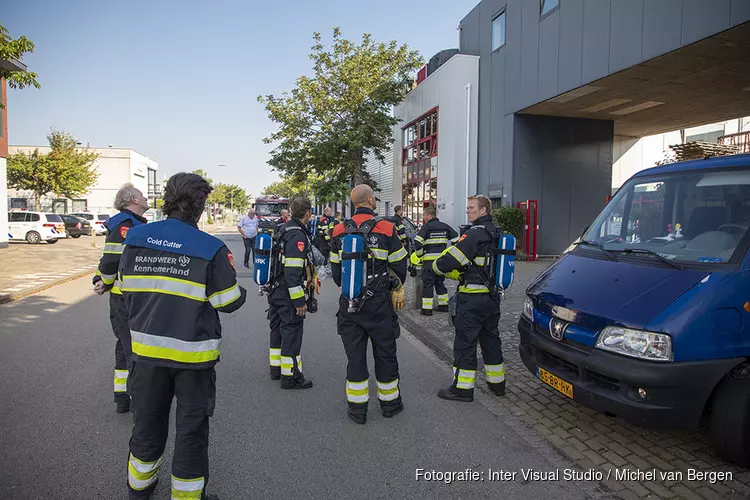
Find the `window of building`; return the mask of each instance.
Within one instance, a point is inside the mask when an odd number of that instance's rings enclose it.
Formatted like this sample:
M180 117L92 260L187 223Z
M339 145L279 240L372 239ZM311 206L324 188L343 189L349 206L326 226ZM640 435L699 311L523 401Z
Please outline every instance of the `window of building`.
M63 214L66 213L67 209L67 201L64 199L57 199L52 201L52 212L59 214Z
M85 199L74 199L76 200L72 200L72 212L74 213L83 212L87 210L87 200Z
M11 205L10 206L11 209L27 209L28 207L27 199L23 198L11 198L10 201Z
M403 128L402 171L402 203L404 215L415 221L421 220L424 207L436 206L437 194L437 164L438 110L435 108Z
M685 136L685 142L700 141L708 142L713 143L718 143L718 138L725 134L725 126L721 124L720 128L716 129L712 131L699 133Z
M505 44L506 18L506 13L507 12L503 11L492 20L491 37L492 35L492 51L496 50L501 47Z
M541 0L540 17L547 15L559 6L559 0Z

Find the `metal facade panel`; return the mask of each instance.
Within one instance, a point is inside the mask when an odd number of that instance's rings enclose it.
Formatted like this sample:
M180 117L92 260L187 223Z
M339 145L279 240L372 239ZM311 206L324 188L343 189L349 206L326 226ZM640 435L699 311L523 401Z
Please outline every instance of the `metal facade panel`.
M726 29L730 27L730 0L683 0L682 23L682 45L686 45Z
M522 13L520 21L521 25L521 42L520 107L523 108L538 102L538 84L539 42L539 2L533 1L522 2ZM519 20L510 20L509 18L508 22L519 22Z
M501 161L495 160L503 157L503 149L504 145L503 138L503 120L505 115L504 110L504 94L502 86L503 78L506 71L506 64L505 53L502 49L492 54L491 59L491 63L492 93L489 104L490 112L490 122L489 145L491 162L489 172L488 184L494 184L502 181L502 174L503 166Z
M750 21L750 1L746 0L732 0L730 8L731 9L730 16L730 25L735 26L745 22Z
M460 49L462 54L480 55L481 47L479 24L481 21L480 10L480 4L477 4L464 18L460 23L462 27L460 37Z
M566 0L560 4L560 37L558 71L558 95L581 85L583 38L583 0Z
M675 21L682 18L682 0L661 0L657 2L645 1L643 15L643 32L642 59L646 60L679 48L681 41L681 23Z
M611 12L611 5L610 0L584 0L583 23L582 85L588 83L607 75L609 71L610 16Z
M506 48L502 49L505 59L504 92L504 113L512 113L518 110L520 105L520 101L521 45L522 41L521 36L522 33L520 20L522 13L522 7L521 0L508 0L506 7L506 17L507 21L506 32Z
M641 62L641 56L643 32L643 0L612 0L611 7L610 61L609 72L613 73Z
M557 95L558 83L559 49L560 19L560 12L558 8L539 22L539 57L538 100L548 99Z

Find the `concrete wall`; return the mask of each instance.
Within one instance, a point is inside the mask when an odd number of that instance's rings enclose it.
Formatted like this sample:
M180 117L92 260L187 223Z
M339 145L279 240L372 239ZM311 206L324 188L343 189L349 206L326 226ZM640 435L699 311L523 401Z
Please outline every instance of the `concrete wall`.
M158 163L152 159L130 149L116 148L91 148L100 155L95 164L99 176L96 183L87 194L81 196L75 199L87 199L88 212L114 213L113 203L116 193L124 183L130 182L147 196L148 190L148 169L158 170ZM10 146L10 153L22 152L30 153L35 149L39 149L40 153L48 153L51 149L47 146L40 147L30 146ZM33 193L14 190L9 190L8 199L18 197L26 197L29 201L29 209L33 210L34 197ZM51 210L54 196L48 196L41 199L42 210ZM67 211L72 212L72 201L68 200Z
M537 248L540 255L558 255L579 236L583 228L592 222L604 206L611 191L613 123L609 121L589 120L527 115L518 115L515 119L515 141L514 148L515 178L513 200L537 200L539 204L539 239Z
M469 148L469 194L477 194L477 120L478 112L479 58L467 55L455 55L406 96L404 100L395 110L395 115L402 121L393 129L396 140L394 144L393 174L395 179L402 180L402 154L403 138L402 127L434 108L438 107L437 201L438 217L449 225L457 226L465 222L466 172L466 152ZM396 205L402 203L402 182L397 180L394 184L393 199ZM470 110L467 110L467 83L471 85ZM467 111L470 124L468 146L466 138Z

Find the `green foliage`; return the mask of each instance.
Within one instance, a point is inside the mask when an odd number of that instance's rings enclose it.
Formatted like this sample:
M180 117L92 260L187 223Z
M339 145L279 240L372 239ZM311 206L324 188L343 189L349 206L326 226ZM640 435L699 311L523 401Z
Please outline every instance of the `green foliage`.
M213 182L211 178L208 177L206 172L202 169L198 169L191 172L198 175L199 175L211 185L213 186Z
M270 120L279 125L279 130L263 140L267 144L276 144L268 164L292 179L298 180L308 167L309 172L340 182L353 180L357 184L368 181L364 167L364 157L369 151L382 160L384 152L392 145L392 129L399 121L391 115L391 107L401 102L408 90L411 74L423 64L421 56L406 45L399 46L396 42L376 43L369 34L363 35L361 43L357 44L343 38L339 28L334 28L332 49L327 52L319 32L314 34L310 57L313 62L313 77L302 76L297 79L295 88L276 97L270 95L258 97L258 101L264 105Z
M517 238L520 237L524 221L523 211L517 207L507 206L506 206L492 210L492 217L495 224L504 231L511 234Z
M40 203L43 196L49 193L68 198L74 198L84 194L95 184L99 177L94 164L99 155L86 148L80 149L76 147L76 141L74 137L67 133L53 129L47 137L49 143L52 149L48 154L42 154L36 149L30 153L20 152L9 156L7 160L7 172L8 186L17 189L34 191L36 200L36 210L40 210Z
M23 35L14 40L10 35L9 31L0 23L0 60L14 61L22 61L24 54L31 53L35 50L35 44ZM33 72L12 70L0 68L0 79L5 79L10 88L21 89L31 86L36 88L40 88L40 84L35 79L39 76ZM0 101L0 110L4 107Z
M232 208L237 211L244 211L249 205L249 194L241 187L237 185L233 185L218 183L213 185L214 189L208 198L207 202L211 205L221 205L227 208ZM197 171L193 173L199 173Z
M280 180L265 186L261 192L262 195L277 195L291 200L293 198L305 195L305 182L303 177L301 181L296 178L282 176Z

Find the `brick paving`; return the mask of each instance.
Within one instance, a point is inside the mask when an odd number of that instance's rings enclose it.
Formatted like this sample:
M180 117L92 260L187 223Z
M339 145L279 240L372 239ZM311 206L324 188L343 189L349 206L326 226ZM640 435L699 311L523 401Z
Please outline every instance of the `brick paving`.
M705 423L697 430L656 430L640 428L581 406L545 385L529 372L521 360L518 350L519 338L517 330L525 290L533 278L546 268L549 262L518 262L515 284L505 295L501 308L500 332L503 343L508 385L505 397L496 400L506 418L517 421L530 428L582 471L594 469L603 473L604 480L599 481L597 490L615 498L693 498L697 499L736 498L750 498L750 471L724 462L713 453ZM448 363L452 360L453 331L445 313L437 313L432 317L422 317L414 307L414 280L409 280L407 308L399 313L403 324ZM733 480L713 483L706 481L688 481L687 469L703 472L732 472ZM656 471L657 479L653 481L616 480L616 472L624 470ZM682 471L682 477L675 480L661 480L661 472ZM455 284L447 282L451 295L455 290ZM450 380L450 369L446 369L446 386ZM480 389L485 385L480 383L476 386Z

